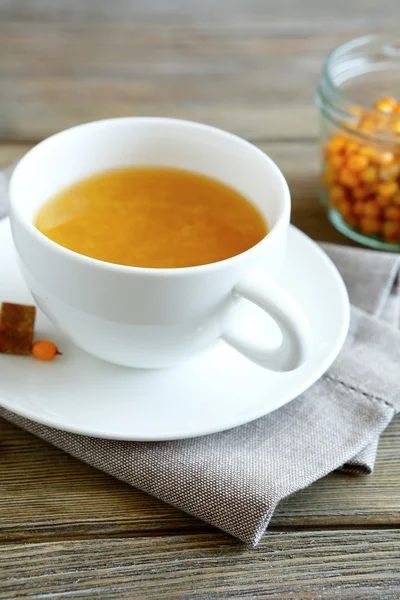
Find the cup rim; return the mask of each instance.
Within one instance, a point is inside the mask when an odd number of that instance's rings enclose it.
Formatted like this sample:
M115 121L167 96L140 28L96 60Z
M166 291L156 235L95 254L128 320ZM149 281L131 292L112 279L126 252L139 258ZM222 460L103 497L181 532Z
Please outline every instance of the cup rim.
M98 269L130 274L135 274L155 276L180 276L202 272L214 271L228 264L237 262L257 251L260 246L265 244L267 240L274 238L285 228L290 216L290 191L285 178L276 163L266 154L255 145L241 137L219 128L194 121L165 117L139 116L141 117L119 117L87 122L69 128L56 133L44 139L28 151L17 164L11 176L9 183L10 214L12 219L17 218L31 236L40 244L52 251L70 260ZM281 209L275 224L259 242L247 250L231 257L218 261L196 266L163 268L130 266L99 260L76 252L58 244L39 231L16 204L12 191L16 180L25 165L43 146L51 143L56 139L69 135L78 130L112 126L117 123L136 124L159 123L184 126L223 137L246 149L250 149L261 157L269 168L275 175L282 188Z

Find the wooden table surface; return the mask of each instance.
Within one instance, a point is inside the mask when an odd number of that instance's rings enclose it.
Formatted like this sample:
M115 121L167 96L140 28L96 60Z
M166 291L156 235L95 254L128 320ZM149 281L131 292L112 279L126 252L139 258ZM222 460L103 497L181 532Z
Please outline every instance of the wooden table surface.
M261 147L280 165L289 182L293 199L293 222L315 239L347 243L328 223L318 202L318 122L313 97L323 58L337 43L373 31L390 31L399 12L398 1L242 0L0 0L0 167L10 164L43 137L66 127L89 120L120 115L168 115L202 121L238 133ZM0 421L0 598L214 598L218 597L400 599L400 423L397 419L382 436L374 475L366 478L333 473L280 505L259 548L252 550L219 531L80 462L6 422Z

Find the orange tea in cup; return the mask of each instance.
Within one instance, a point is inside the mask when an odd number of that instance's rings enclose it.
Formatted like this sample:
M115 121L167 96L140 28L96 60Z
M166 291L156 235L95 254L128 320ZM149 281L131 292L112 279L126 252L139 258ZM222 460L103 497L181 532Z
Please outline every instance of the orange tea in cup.
M135 267L167 268L188 267L221 261L241 253L258 243L267 233L266 221L256 207L243 195L231 187L201 174L178 169L157 166L124 168L99 173L71 185L48 200L39 210L35 219L35 225L42 233L55 242L73 251L102 261Z

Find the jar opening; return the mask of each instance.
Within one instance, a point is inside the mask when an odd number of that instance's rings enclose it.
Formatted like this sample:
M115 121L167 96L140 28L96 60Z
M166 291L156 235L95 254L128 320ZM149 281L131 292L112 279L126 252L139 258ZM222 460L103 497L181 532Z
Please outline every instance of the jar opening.
M328 55L323 68L322 77L317 94L317 104L324 116L338 126L352 133L357 129L357 136L363 137L367 140L375 139L377 143L400 144L400 113L380 110L374 104L383 98L397 94L400 101L400 37L396 38L383 35L371 35L352 40L338 47ZM375 123L374 127L358 127L363 123Z

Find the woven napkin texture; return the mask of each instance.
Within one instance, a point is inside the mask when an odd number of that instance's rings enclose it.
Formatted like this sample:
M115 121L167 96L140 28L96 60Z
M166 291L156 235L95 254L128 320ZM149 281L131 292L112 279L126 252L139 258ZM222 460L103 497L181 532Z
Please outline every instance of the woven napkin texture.
M198 438L164 442L126 442L98 439L61 431L35 423L0 408L0 416L25 429L87 463L214 525L255 547L265 531L276 507L281 500L312 483L330 472L341 468L357 474L370 473L373 467L379 436L400 408L400 333L398 329L399 305L397 279L400 263L399 256L324 244L325 250L336 264L346 283L352 305L350 330L345 344L337 360L324 376L306 392L282 408L255 421L228 431ZM6 214L6 176L0 179L0 216Z

